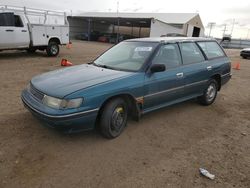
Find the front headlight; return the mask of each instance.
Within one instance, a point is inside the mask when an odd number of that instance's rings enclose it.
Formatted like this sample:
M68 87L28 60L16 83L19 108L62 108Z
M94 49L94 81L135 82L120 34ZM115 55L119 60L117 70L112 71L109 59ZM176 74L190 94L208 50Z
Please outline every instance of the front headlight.
M68 100L64 99L60 99L53 97L45 95L43 99L43 103L48 106L52 108L59 109L65 109L76 108L80 107L83 101L83 98L72 99Z
M61 108L64 109L76 108L80 107L83 101L83 98L75 98L77 99L63 100L61 104Z
M44 95L43 102L44 104L52 108L59 109L60 109L60 108L62 101L61 99L55 98L50 96Z

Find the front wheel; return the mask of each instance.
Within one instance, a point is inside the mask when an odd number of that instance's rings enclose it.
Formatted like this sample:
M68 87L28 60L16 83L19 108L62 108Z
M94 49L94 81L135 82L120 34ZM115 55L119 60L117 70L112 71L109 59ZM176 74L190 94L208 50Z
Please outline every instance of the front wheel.
M205 90L203 95L198 98L200 103L203 105L208 105L212 104L215 100L217 95L218 88L218 84L216 80L214 79L210 79L212 80L209 80L207 87Z
M121 98L117 98L110 101L105 105L102 113L100 119L100 124L101 132L103 136L110 139L115 138L120 135L126 126L128 117L128 108L126 102Z
M47 47L46 49L47 55L53 57L58 55L59 53L59 47L58 43L54 42L50 42Z

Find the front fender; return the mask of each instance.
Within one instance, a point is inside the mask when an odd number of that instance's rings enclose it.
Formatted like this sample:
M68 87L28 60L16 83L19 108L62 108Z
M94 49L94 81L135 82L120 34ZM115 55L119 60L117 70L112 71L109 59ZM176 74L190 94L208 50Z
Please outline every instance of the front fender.
M83 105L86 109L86 107L90 109L95 108L100 108L104 103L106 101L113 97L121 95L128 95L135 99L142 97L144 94L144 73L135 73L135 74L129 77L119 79L119 80L110 81L110 82L98 85L88 88L79 91L67 96L66 98L76 98L83 97L84 99Z

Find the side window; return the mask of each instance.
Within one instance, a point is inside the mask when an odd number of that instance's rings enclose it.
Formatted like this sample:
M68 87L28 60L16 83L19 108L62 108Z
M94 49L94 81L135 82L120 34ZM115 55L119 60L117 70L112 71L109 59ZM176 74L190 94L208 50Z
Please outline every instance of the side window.
M0 13L0 26L5 26L5 23L4 14Z
M189 64L201 62L205 60L205 59L202 53L196 44L192 42L186 42L188 43L184 42L186 43L182 43L178 44L180 45L183 61L183 63L184 65Z
M198 44L202 49L206 55L208 59L220 57L224 57L225 55L223 51L217 43L213 41L210 41L206 42L198 42Z
M0 13L0 26L4 27L9 26L13 26L15 25L14 14L12 13Z
M161 47L158 51L154 58L153 59L152 63L155 64L165 64L166 68L167 69L176 67L180 65L181 63L181 61L179 49L177 44L169 44L161 46Z
M15 27L23 27L23 24L21 19L20 16L16 15L14 15L15 25Z

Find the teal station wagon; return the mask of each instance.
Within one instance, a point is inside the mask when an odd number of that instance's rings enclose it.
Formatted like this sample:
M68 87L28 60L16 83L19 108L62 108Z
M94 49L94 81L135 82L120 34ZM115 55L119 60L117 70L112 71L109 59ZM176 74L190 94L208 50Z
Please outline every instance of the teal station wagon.
M213 103L222 85L229 81L231 77L231 64L229 59L221 47L215 40L202 38L144 38L129 40L122 42L108 50L103 54L91 63L66 68L46 73L32 78L29 85L22 93L21 97L24 104L34 115L50 127L60 129L69 133L94 129L97 124L100 128L101 132L106 138L114 138L120 135L126 126L128 117L131 117L138 120L143 114L177 103L191 99L196 98L204 105L209 105Z

